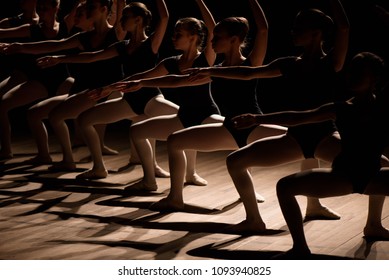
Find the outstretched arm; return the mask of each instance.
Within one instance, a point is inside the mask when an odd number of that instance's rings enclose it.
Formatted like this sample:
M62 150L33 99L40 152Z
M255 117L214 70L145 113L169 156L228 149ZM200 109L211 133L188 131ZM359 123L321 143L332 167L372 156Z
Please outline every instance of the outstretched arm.
M312 110L300 111L287 111L265 114L262 115L258 114L245 114L237 116L232 119L234 126L239 129L242 129L263 124L273 124L287 127L300 125L305 124L321 122L328 120L334 120L336 116L335 112L334 103L330 103L317 108Z
M350 27L348 19L342 5L339 0L330 0L330 4L332 12L332 17L334 21L336 29L335 32L335 38L333 52L333 61L334 69L337 73L343 68L345 61L347 53L349 42L349 31Z
M112 5L109 19L109 23L114 26L117 37L119 40L123 40L126 36L127 35L127 31L122 28L121 21L122 13L124 8L126 4L125 0L114 0Z
M211 67L213 65L216 59L216 53L213 51L212 46L212 41L213 31L216 24L214 19L210 11L206 5L205 4L203 0L196 0L197 6L198 4L203 19L207 28L208 33L207 36L207 41L204 49L204 53L206 57L208 63Z
M2 44L0 47L0 52L7 54L21 53L32 54L37 54L35 55L44 54L58 52L64 50L75 48L83 48L78 38L80 33L76 34L67 38L59 40L49 40L36 42L26 43L20 43Z
M152 36L152 41L151 43L152 49L154 53L158 53L160 47L164 38L169 19L169 13L166 4L164 0L157 0L156 2L159 16L159 20L157 24L156 25L154 33Z
M17 27L7 28L1 28L0 31L0 39L12 39L23 38L27 38L31 36L31 32L30 29L31 25L29 24L25 24Z
M98 61L110 59L119 55L116 48L116 42L110 46L108 48L97 51L91 52L82 52L77 54L69 55L62 55L48 56L42 57L37 60L38 66L45 68L53 66L60 63L92 63Z
M191 74L191 80L195 80L199 77L207 76L208 77L215 77L231 79L248 80L259 78L269 78L278 77L282 75L281 70L280 72L279 63L285 58L280 58L266 65L254 67L246 66L239 66L217 67L209 67L189 69L182 71L186 74Z
M250 7L253 13L253 17L254 17L256 25L256 30L255 39L253 47L249 56L250 61L252 66L258 66L262 65L266 54L268 42L268 23L264 13L262 9L257 0L249 0Z

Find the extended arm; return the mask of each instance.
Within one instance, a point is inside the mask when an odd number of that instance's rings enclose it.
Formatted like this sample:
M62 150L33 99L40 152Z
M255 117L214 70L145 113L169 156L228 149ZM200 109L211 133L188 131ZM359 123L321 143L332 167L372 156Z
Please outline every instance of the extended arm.
M254 44L251 52L249 56L250 61L252 66L258 66L262 65L266 54L268 42L268 23L264 13L262 9L257 0L249 0L250 7L253 13L253 16L255 20L256 26L256 32Z
M206 5L205 4L203 0L196 0L196 2L200 10L203 19L207 28L208 33L207 36L207 41L205 46L204 51L208 64L212 66L214 64L216 57L216 55L212 48L212 41L213 31L216 24L214 19L210 11Z
M349 31L350 27L348 19L342 5L339 0L330 0L330 4L332 12L332 16L336 27L335 33L335 37L333 53L333 60L334 69L337 73L343 68L345 61L347 53L349 42Z
M28 38L31 36L31 32L30 29L31 25L29 24L25 24L17 27L8 28L4 28L0 29L0 39L11 39L24 38Z
M265 114L262 115L258 114L246 114L235 117L232 119L235 126L236 127L241 129L262 124L273 124L288 127L306 124L321 122L329 120L334 120L336 117L334 103L329 103L318 108L310 110L302 111L287 111Z
M169 19L169 13L166 4L164 0L157 0L156 2L159 16L159 20L157 24L156 25L154 33L152 36L152 49L154 53L158 53L158 51L162 43L165 34Z

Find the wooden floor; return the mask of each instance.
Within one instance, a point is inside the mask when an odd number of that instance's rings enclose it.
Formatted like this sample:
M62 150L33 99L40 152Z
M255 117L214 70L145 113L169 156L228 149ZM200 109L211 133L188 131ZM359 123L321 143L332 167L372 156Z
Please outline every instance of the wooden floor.
M46 166L33 167L22 162L34 155L35 148L28 136L17 136L14 142L15 159L0 163L0 259L15 260L104 260L139 259L143 260L194 259L267 259L291 247L291 239L280 210L275 194L275 184L278 179L299 169L298 163L271 168L253 168L256 188L267 200L258 205L269 230L266 235L246 236L227 234L225 227L240 222L244 217L244 210L225 167L225 157L229 152L199 153L198 158L198 173L209 181L208 187L185 186L184 195L188 211L169 214L149 211L149 205L165 196L168 191L169 179L158 179L159 190L151 193L130 193L127 187L141 178L142 171L139 165L126 170L129 154L126 129L113 129L107 136L107 143L120 150L120 155L104 157L110 172L108 178L91 182L83 182L75 179L76 173L49 173ZM315 259L389 259L389 241L365 241L362 231L366 218L367 197L355 195L322 200L326 205L339 212L343 218L337 221L311 221L305 223L306 235ZM88 152L84 146L75 150L79 172L91 166L86 160ZM158 143L158 160L161 166L167 168L165 142ZM383 224L389 228L389 207L387 202L384 207ZM55 139L51 139L54 160L61 159ZM300 206L304 212L306 200L299 197Z

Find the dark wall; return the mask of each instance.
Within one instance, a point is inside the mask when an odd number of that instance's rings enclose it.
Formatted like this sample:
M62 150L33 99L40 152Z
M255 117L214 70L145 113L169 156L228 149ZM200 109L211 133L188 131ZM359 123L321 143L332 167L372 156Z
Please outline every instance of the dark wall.
M377 4L389 10L389 1L385 0L341 0L349 19L351 26L351 32L348 58L361 51L371 51L377 53L387 60L389 60L389 45L388 41L389 27L384 25L374 12L373 6ZM268 62L276 58L281 56L298 54L298 50L292 45L290 34L290 30L292 26L293 20L298 11L304 7L314 7L322 9L324 12L328 12L327 0L273 0L269 1L259 0L266 14L269 24L269 42L266 60ZM170 14L170 20L168 29L162 46L160 50L160 59L176 53L172 47L171 40L174 24L179 18L189 16L200 17L200 13L194 0L165 0L167 4ZM204 0L215 17L216 22L228 16L244 16L249 19L251 26L254 26L253 19L247 0ZM283 105L278 101L283 100L282 96L289 93L276 78L271 80L261 81L258 93L261 106L265 112L279 110ZM14 14L17 9L17 1L7 1L7 6L0 9L2 16L8 16ZM74 0L61 0L61 15L65 13L69 8L73 4ZM156 20L156 15L155 0L142 0L151 10L155 16L154 21Z

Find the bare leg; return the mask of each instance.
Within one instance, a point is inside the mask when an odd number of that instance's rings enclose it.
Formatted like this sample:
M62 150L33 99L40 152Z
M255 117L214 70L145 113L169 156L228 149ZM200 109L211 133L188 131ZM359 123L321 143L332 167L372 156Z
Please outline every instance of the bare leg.
M352 193L352 186L348 180L340 176L333 174L330 169L315 169L285 177L278 182L277 187L277 194L281 209L291 234L293 241L293 247L290 252L294 255L299 256L305 256L311 254L305 237L303 226L303 220L299 205L296 199L296 195L301 195L322 198L344 195ZM313 189L312 185L316 186Z
M171 172L171 188L168 196L160 201L153 205L152 209L159 210L165 210L167 209L176 211L184 209L183 192L182 194L186 168L186 157L184 151L188 150L203 151L232 150L237 148L236 144L230 133L227 130L221 123L216 123L214 124L210 124L195 126L178 131L170 135L168 139L169 168ZM198 141L198 139L203 139L206 137L207 141Z
M287 136L273 136L256 141L230 154L227 158L227 168L242 201L246 212L246 219L242 222L230 229L239 232L249 231L254 232L263 232L266 228L265 224L263 221L259 212L253 182L249 170L250 167L256 166L260 166L264 167L278 165L287 162L298 161L302 156L299 147L294 140Z
M131 132L132 140L136 148L139 157L141 161L144 174L143 178L142 183L145 189L156 189L155 166L155 156L151 145L149 139L166 140L169 135L173 132L179 129L182 129L182 125L180 121L176 115L172 115L168 116L162 116L148 119L142 122L134 124L131 128Z
M11 145L11 128L8 114L12 109L17 108L43 98L47 96L47 90L39 81L32 80L16 86L7 92L1 97L0 104L0 125L1 145L0 158L3 159L12 158L13 156Z
M38 154L33 158L30 161L34 163L42 164L51 163L52 161L49 151L48 135L44 120L48 118L49 112L66 99L68 95L67 94L58 96L44 100L33 106L29 108L27 116L28 121L30 129L34 137L37 146Z
M185 180L187 184L191 184L201 186L206 186L208 183L205 179L201 178L197 173L195 169L196 164L197 152L198 151L190 150L186 150L185 152L187 163L187 167Z
M153 117L170 115L177 114L179 106L174 103L166 99L165 99L163 95L158 95L149 101L145 109L145 115L149 118ZM162 169L158 164L156 158L155 150L156 140L154 139L149 139L153 152L155 175L156 177L165 178L170 177L170 173Z
M83 133L83 138L84 138L92 156L93 164L92 169L78 175L77 178L82 179L98 179L107 177L108 173L103 160L102 146L100 141L100 137L96 127L97 124L104 124L116 122L124 119L128 119L135 115L136 115L126 101L122 99L113 99L97 105L87 110L80 115L77 120L80 127Z
M307 202L305 220L326 219L331 219L335 220L340 219L340 215L334 211L330 209L325 206L323 206L318 198L311 197L307 197ZM307 170L320 167L320 163L319 160L315 159L306 159L302 161L301 166L301 171Z
M59 170L70 171L75 169L75 164L73 155L71 145L69 130L65 121L69 119L76 119L80 113L94 106L96 102L90 99L83 92L71 96L52 110L49 115L49 120L57 137L57 139L60 143L62 150L63 155L63 159L60 163L54 164L52 170Z
M364 235L369 238L385 239L389 239L389 230L383 227L381 220L382 215L382 211L385 200L385 196L379 195L370 195L369 200L368 215L366 224L364 230Z

